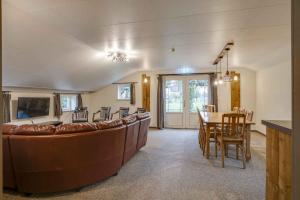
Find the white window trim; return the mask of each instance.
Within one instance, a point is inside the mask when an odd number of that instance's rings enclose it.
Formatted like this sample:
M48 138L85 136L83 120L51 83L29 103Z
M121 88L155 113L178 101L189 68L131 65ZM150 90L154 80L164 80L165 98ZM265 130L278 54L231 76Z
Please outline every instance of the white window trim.
M62 107L62 112L74 112L78 104L77 99L77 95L73 94L63 94L60 96L61 106L62 104L62 99L63 97L67 97L72 98L73 97L74 98L75 96L76 101L75 99L76 103L75 102L76 105L74 109L70 108L72 107L71 104L71 99L70 102L69 109L63 109Z

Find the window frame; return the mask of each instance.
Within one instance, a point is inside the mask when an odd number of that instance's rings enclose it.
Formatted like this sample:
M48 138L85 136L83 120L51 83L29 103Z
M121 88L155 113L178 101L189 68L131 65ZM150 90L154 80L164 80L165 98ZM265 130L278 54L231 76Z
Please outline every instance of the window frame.
M62 112L74 112L76 108L78 105L77 95L75 94L61 94L60 97L61 106ZM63 105L62 100L64 97L68 97L69 99L69 106L68 104L69 108L68 109L64 109L62 105ZM75 98L75 105L74 109L72 109L72 98Z
M117 87L117 100L120 101L130 101L131 97L131 91L132 93L131 88L131 84L129 83L126 83L122 84L118 84ZM120 96L120 92L122 87L129 87L129 97L127 98L120 98L121 94Z

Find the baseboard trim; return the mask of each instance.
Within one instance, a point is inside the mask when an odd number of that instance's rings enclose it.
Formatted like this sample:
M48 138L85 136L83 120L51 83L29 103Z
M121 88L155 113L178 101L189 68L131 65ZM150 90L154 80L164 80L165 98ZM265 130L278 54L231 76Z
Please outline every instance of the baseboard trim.
M267 135L257 130L252 130L250 131L255 132L260 134L264 136L265 136Z
M160 129L157 127L153 126L149 126L149 128L154 129Z

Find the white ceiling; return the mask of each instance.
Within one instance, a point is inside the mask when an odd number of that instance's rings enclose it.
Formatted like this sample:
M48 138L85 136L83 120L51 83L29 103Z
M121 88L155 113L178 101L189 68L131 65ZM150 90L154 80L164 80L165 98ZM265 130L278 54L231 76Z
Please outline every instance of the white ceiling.
M3 5L3 85L85 91L95 90L138 70L176 69L187 66L195 70L199 68L209 67L226 42L233 40L235 45L230 55L230 66L237 67L244 67L256 70L262 69L290 59L291 43L290 0L4 0ZM105 48L117 48L127 51L131 57L130 62L126 64L113 63L105 58L104 53ZM176 48L175 52L169 51L172 47Z

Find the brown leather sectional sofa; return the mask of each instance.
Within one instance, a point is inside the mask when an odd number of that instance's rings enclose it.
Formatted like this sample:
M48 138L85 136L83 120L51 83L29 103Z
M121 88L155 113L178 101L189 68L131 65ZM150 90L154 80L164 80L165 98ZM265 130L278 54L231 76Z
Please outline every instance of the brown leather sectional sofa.
M96 123L64 124L57 127L46 125L23 125L19 126L9 125L2 125L3 137L4 187L14 189L21 192L28 193L48 193L65 191L75 189L98 182L113 175L117 174L121 167L133 157L138 150L146 144L150 118L149 113L132 115L121 120L118 120Z

